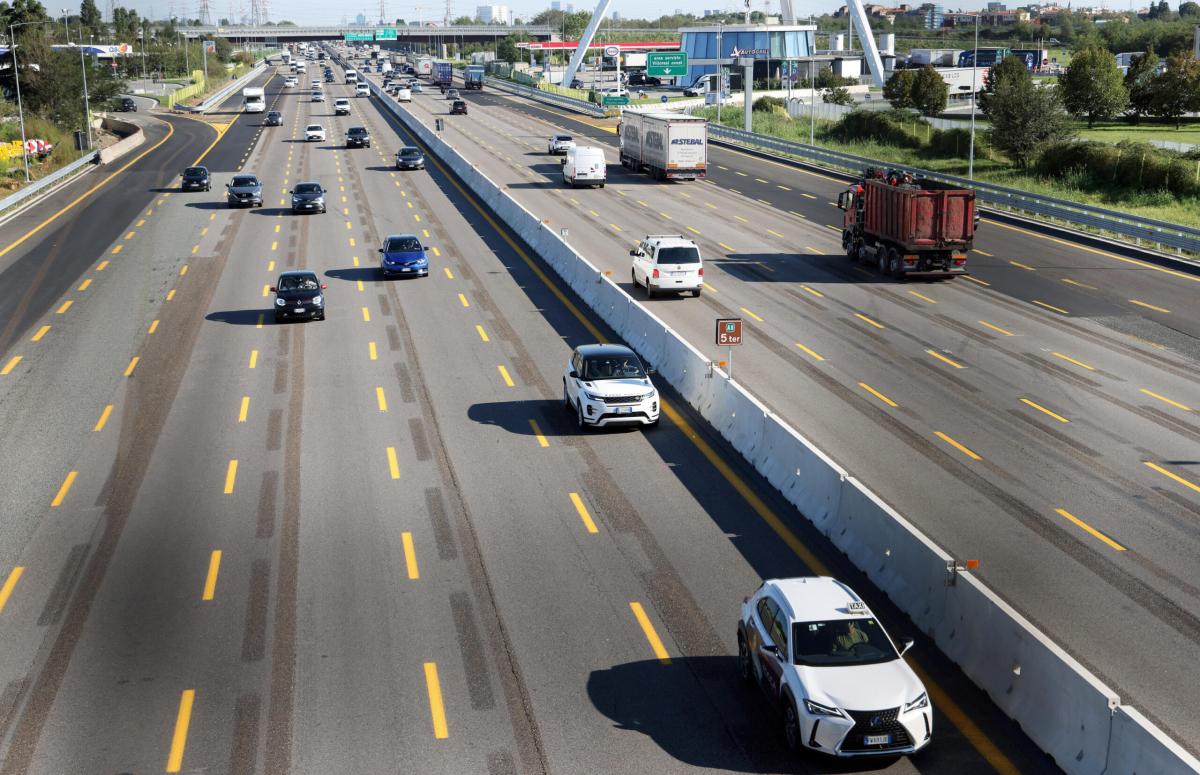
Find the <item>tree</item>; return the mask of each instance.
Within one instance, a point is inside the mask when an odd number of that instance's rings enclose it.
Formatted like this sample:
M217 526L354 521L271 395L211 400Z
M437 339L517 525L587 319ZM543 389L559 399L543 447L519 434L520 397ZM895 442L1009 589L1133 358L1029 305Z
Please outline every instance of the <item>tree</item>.
M1177 129L1180 125L1180 119L1186 113L1200 109L1200 63L1189 51L1168 57L1164 71L1154 79L1154 111L1157 116L1175 119Z
M82 74L78 55L67 51L56 51L51 48L51 41L45 35L30 35L21 37L20 74L22 103L27 115L32 114L43 117L65 129L82 129L84 125L84 112ZM92 107L108 102L124 88L124 83L114 76L108 66L88 66L88 91ZM7 68L0 78L6 90L13 87L11 68Z
M80 23L86 28L92 31L97 31L103 28L103 18L95 0L82 0L80 7Z
M113 34L119 42L131 43L136 39L140 29L141 21L137 11L118 6L113 8L112 17Z
M1152 1L1149 6L1148 18L1153 20L1158 19L1166 20L1171 18L1171 12L1167 0L1160 0L1157 4Z
M1200 16L1200 4L1187 0L1186 2L1182 2L1179 7L1178 13L1181 18L1188 17L1193 17Z
M992 124L990 135L992 145L1005 154L1019 167L1026 167L1033 159L1039 149L1048 143L1066 140L1073 134L1070 119L1063 109L1058 87L1053 85L1041 86L1035 85L1029 72L1018 59L1006 59L998 66L992 69L987 88L981 98L986 97L986 112ZM1002 67L1010 61L1016 62L1018 66Z
M979 107L986 114L990 115L990 107L991 101L1001 86L1011 81L1032 80L1029 72L1019 57L1007 57L997 65L991 68L984 77L983 87L978 95Z
M11 25L25 24L31 22L48 21L49 17L43 5L37 0L14 0L11 6L6 2L0 2L0 23L6 28Z
M1103 48L1089 48L1074 54L1068 71L1058 78L1065 106L1070 113L1078 117L1086 117L1090 129L1096 120L1109 117L1122 111L1128 104L1128 94L1114 56Z
M1159 65L1159 57L1151 51L1133 58L1123 81L1129 96L1126 114L1129 121L1134 124L1139 123L1141 117L1153 114L1156 98L1155 76Z
M517 48L516 43L529 40L529 36L523 33L519 33L506 36L497 42L496 56L497 60L510 63L522 61L525 57L522 49Z
M840 86L836 86L825 91L822 98L825 103L847 106L853 104L854 100L847 88Z
M932 65L925 65L914 76L911 89L911 96L912 106L926 116L935 116L941 113L947 106L949 89L945 81Z
M453 20L452 25L472 25L480 23L479 19L463 15Z
M914 71L907 69L895 70L883 87L883 97L896 109L900 110L909 109L914 107L912 94L914 78Z

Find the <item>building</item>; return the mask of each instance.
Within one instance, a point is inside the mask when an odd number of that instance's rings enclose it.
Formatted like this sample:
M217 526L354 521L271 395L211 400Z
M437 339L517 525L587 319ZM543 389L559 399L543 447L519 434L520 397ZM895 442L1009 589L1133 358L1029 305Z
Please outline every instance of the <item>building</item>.
M943 27L945 19L945 10L942 5L924 5L922 10L924 28L928 30L937 30Z
M620 13L617 11L613 11L611 14L611 19L615 22L619 22L622 18Z
M740 25L711 25L680 28L681 37L680 50L688 53L689 67L687 76L683 78L683 84L690 85L700 76L717 72L718 56L729 66L735 57L747 57L755 59L755 79L766 78L768 72L775 73L782 60L800 60L812 58L815 48L816 25L744 24ZM718 49L718 34L721 39Z
M550 11L561 11L561 4L560 0L551 0L550 5Z
M513 12L508 6L500 5L482 5L476 7L476 17L484 24L489 24L512 25L513 16Z

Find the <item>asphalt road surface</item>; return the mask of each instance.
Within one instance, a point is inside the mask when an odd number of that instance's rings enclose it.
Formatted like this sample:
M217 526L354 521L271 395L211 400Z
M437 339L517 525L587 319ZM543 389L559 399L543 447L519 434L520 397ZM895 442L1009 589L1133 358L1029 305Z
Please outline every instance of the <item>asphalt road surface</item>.
M695 239L707 261L703 297L649 300L651 309L716 361L730 357L712 344L715 318L741 317L747 334L733 357L736 379L956 556L981 559L980 576L1134 704L1195 750L1200 744L1200 683L1177 680L1200 659L1200 591L1193 570L1200 552L1200 461L1198 303L1200 275L985 218L970 263L971 276L948 281L899 283L847 260L841 248L840 181L729 148L711 146L707 181L663 184L621 168L615 151L614 122L587 118L490 90L461 93L470 105L468 116L447 116L447 102L436 92L416 96L409 110L427 124L445 118L444 138L552 228L567 229L571 244L642 300L645 292L631 283L629 249L646 234L677 233ZM567 189L556 157L547 154L547 136L563 131L606 150L610 180L604 189Z
M908 657L926 681L936 710L935 742L913 759L841 763L784 754L777 718L736 679L735 626L739 603L763 578L829 572L857 587L897 636L912 626L679 401L658 430L579 434L560 404L560 377L572 347L605 335L584 309L442 169L400 174L390 162L403 136L370 99L354 99L352 116L334 118L331 99L349 94L342 83L326 87L330 101L315 103L274 76L267 82L268 106L284 111L284 127L264 128L229 102L214 131L194 121L162 117L186 142L159 146L8 252L48 266L38 291L17 258L1 271L28 303L1 318L12 333L0 350L0 425L3 429L0 547L0 773L286 772L561 773L890 771L899 773L1048 772L1054 766L923 638ZM273 325L269 290L280 270L310 268L327 284L327 321ZM430 278L383 282L374 269L383 236L411 232L433 249ZM267 197L262 209L228 209L220 188L236 170L260 174ZM289 187L315 179L328 189L328 214L295 216L285 207ZM175 173L199 158L215 172L212 193L179 193ZM340 140L354 124L371 129L373 148L348 151ZM0 228L0 244L12 245L37 224L15 221ZM310 121L328 128L326 143L301 140Z

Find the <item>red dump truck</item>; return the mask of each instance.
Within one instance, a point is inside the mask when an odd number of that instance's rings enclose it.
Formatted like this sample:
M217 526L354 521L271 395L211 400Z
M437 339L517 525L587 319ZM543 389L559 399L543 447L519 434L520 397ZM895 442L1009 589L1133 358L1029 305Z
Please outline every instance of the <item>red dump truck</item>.
M894 171L889 173L868 169L863 179L839 195L838 205L844 212L843 247L851 261L874 264L882 272L900 280L908 276L947 277L966 273L967 252L972 248L976 219L974 190L960 188Z

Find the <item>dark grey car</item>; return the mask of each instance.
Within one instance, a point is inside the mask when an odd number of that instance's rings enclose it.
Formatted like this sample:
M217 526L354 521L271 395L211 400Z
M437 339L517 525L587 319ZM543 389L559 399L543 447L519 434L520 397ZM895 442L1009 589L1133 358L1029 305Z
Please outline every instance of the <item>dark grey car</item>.
M231 207L238 206L247 206L254 207L263 205L262 190L262 184L256 176L251 174L241 174L234 176L231 182L227 184L227 202Z
M397 170L420 170L425 168L425 159L423 154L419 148L408 146L401 148L396 154L395 158Z
M326 213L325 191L319 182L299 182L292 191L291 206L293 213L312 212Z

